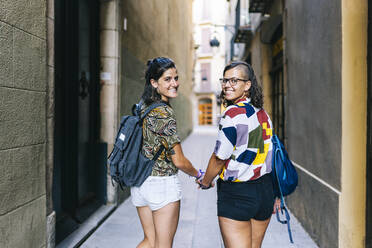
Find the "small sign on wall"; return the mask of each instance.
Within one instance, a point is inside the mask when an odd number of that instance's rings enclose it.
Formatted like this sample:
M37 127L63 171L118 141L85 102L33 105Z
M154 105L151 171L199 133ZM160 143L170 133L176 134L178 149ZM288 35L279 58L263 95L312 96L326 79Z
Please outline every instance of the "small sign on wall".
M106 81L110 81L112 77L111 78L111 73L109 72L101 72L100 75L100 79Z

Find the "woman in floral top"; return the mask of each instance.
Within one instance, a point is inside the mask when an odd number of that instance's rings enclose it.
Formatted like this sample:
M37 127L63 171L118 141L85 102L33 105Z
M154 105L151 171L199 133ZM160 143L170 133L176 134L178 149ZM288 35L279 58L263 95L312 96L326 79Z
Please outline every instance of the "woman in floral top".
M178 223L179 217L181 193L181 188L177 173L179 169L189 175L199 179L202 173L197 171L183 154L180 143L180 139L177 133L176 121L174 112L169 103L169 99L177 97L177 91L179 86L177 70L174 63L170 58L158 57L148 62L145 78L146 79L144 92L141 101L143 102L142 113L153 103L158 102L162 102L166 104L153 109L146 117L143 122L143 146L142 153L151 160L162 146L165 148L155 163L151 174L140 187L131 187L132 202L137 207L137 211L141 222L144 233L144 238L137 247L154 247L171 248Z
M158 107L151 111L144 120L143 127L143 153L148 158L152 159L157 150L159 150L162 144L165 148L163 152L155 162L152 171L151 176L170 176L174 175L178 172L178 168L173 164L171 157L171 152L173 148L176 144L180 143L180 139L177 134L176 121L173 109L168 105ZM142 114L147 107L147 105L145 105L142 111Z

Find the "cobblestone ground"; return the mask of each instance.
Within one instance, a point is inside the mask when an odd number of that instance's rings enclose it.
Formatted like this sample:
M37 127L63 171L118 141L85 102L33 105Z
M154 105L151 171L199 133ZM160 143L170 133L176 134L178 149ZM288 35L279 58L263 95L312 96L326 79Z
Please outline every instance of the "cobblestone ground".
M180 220L173 247L178 248L209 248L224 247L220 233L216 213L216 188L205 191L198 190L192 179L180 171L179 176L181 180L183 188L183 198L181 201L181 207ZM117 209L80 247L91 248L119 247L134 248L142 240L143 235L135 207L131 203L129 198L122 204ZM264 248L298 247L305 248L314 248L318 247L304 230L296 218L292 215L291 223L294 245L289 242L286 226L278 223L274 215L273 215L262 246ZM213 150L216 137L216 130L211 128L197 128L182 144L184 154L188 157L195 167L205 169L209 158Z

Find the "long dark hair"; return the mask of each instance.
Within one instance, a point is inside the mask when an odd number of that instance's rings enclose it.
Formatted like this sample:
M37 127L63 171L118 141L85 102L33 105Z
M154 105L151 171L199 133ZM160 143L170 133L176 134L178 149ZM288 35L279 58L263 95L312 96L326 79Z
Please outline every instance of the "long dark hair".
M251 82L251 86L249 90L248 89L248 93L247 97L251 98L251 103L254 107L258 108L262 108L263 106L263 98L262 89L260 85L258 83L253 69L251 65L245 62L239 61L235 62L233 62L228 65L224 68L223 75L225 75L225 72L231 69L239 66L245 74L245 75ZM222 89L220 96L222 102L225 107L232 105L233 103L232 101L228 101L225 97L223 90Z
M161 101L161 96L152 85L151 83L151 79L154 79L156 81L162 76L165 71L171 68L176 68L175 64L170 58L162 57L157 57L151 60L148 60L147 64L147 68L145 74L145 80L146 80L145 84L144 91L141 98L144 102L146 105L150 105L151 103Z

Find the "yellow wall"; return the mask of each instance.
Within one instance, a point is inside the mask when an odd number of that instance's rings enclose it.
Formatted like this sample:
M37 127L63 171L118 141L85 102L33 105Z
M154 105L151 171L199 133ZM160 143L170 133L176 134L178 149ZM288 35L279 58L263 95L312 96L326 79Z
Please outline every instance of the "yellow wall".
M365 229L365 223L366 181L366 149L367 95L367 28L368 8L366 0L342 0L342 146L341 193L339 207L339 247L352 248L364 247Z
M272 99L273 101L272 90L272 82L270 74L272 57L272 52L271 48L267 45L261 44L262 58L261 64L262 68L262 81L264 100L264 108L271 117L272 119L273 117L273 113L272 108L273 104Z
M253 68L255 72L256 77L258 81L262 86L263 90L264 102L264 108L272 118L272 83L271 78L269 73L271 68L272 53L270 45L261 44L263 43L260 40L260 34L255 35L250 48L252 61L251 62Z

